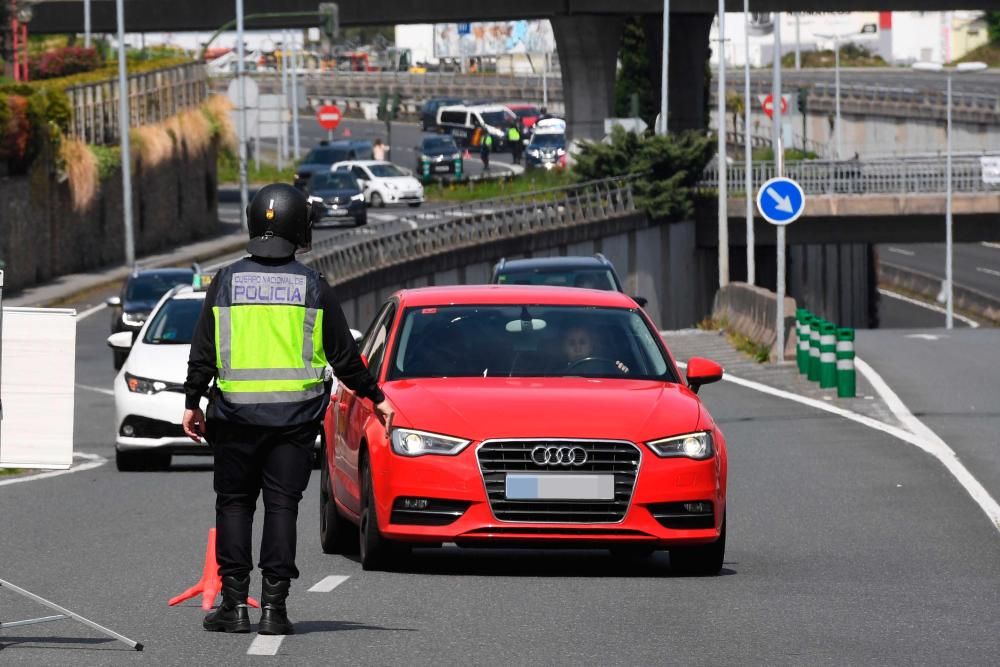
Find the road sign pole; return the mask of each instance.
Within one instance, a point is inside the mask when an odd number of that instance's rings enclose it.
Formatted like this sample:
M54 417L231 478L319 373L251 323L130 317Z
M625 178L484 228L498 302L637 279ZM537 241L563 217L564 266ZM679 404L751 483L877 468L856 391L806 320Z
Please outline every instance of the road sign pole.
M668 134L668 99L669 91L668 87L669 79L669 37L670 15L670 4L669 0L664 0L663 7L663 16L662 29L663 35L662 42L661 65L661 93L660 116L660 123L654 130L657 134L664 135Z
M744 75L744 91L745 97L744 108L745 174L746 212L746 245L747 283L753 286L756 282L755 271L755 248L752 191L752 145L750 131L752 102L751 98L750 75L749 23L750 19L749 8L749 0L744 0L744 26L745 30L744 49L745 54Z
M116 6L117 22L118 56L119 110L119 128L122 162L123 207L125 254L125 265L131 267L135 262L135 245L133 221L131 172L130 131L130 100L125 48L124 13L123 0L117 0Z
M247 165L247 145L246 90L244 40L244 23L243 0L236 0L237 28L237 66L239 111L238 115L239 175L241 204L240 213L243 230L248 231L247 209L249 203Z
M781 12L774 14L773 84L772 99L773 137L773 149L775 157L776 177L783 177L782 117L781 76ZM785 228L781 224L776 231L776 240L777 252L776 267L777 271L776 282L777 309L775 326L776 334L777 361L784 361L785 336L784 323L785 271Z
M298 81L299 53L297 41L292 48L292 63L291 80L292 102L293 142L294 151L293 154L296 161L300 158L300 139L299 116Z
M726 116L725 110L726 96L725 78L726 74L725 41L725 0L718 0L718 70L717 83L718 171L719 176L718 209L718 276L720 288L729 284L729 255L727 198L728 194L727 188L728 166L726 158L726 130L725 126Z
M953 228L952 205L952 74L949 70L947 77L947 105L946 150L946 282L945 290L946 294L946 329L952 329L954 320L953 285Z

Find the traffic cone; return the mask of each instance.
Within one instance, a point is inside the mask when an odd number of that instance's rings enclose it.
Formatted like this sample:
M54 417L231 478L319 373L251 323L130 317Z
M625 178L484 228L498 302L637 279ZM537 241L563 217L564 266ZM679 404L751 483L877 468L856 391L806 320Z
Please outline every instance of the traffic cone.
M464 151L463 155L463 159L471 159L471 155L469 150L467 147Z
M216 528L211 528L208 533L208 539L202 577L196 584L185 591L181 594L170 599L167 605L174 606L201 593L202 597L201 606L203 610L210 610L214 605L215 601L221 590L221 577L218 572L218 566L216 558ZM259 602L252 597L247 599L249 605L256 608L260 607Z
M347 137L351 137L351 132L350 128L346 127L343 130L342 136L346 138Z

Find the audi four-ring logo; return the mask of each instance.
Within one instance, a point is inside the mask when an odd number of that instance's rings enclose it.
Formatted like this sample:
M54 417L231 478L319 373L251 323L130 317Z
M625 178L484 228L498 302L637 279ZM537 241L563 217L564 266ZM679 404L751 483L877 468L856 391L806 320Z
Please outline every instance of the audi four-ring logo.
M539 466L548 465L575 466L580 466L587 462L588 456L587 452L584 448L577 446L536 446L531 453L531 460Z

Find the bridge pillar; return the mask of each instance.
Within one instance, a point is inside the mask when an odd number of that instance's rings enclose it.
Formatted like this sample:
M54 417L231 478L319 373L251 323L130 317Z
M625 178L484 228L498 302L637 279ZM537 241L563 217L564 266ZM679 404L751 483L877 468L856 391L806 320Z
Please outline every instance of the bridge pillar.
M579 139L601 139L604 135L603 120L613 115L614 88L617 68L617 55L620 45L625 16L615 16L571 15L551 17L551 21L558 50L562 74L562 85L569 137Z
M699 130L707 128L707 87L709 81L706 71L710 50L709 36L714 14L671 13L670 27L669 92L669 127L670 131ZM658 100L661 87L662 59L661 55L663 36L661 14L643 16L643 28L646 38L650 68L651 84Z

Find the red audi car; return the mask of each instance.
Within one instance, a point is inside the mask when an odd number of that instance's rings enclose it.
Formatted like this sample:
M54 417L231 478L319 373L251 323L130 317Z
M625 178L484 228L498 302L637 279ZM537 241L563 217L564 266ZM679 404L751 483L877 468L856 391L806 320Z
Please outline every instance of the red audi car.
M391 567L414 546L542 546L605 547L625 556L644 556L662 548L670 551L672 571L688 574L718 574L725 551L727 455L724 437L697 396L698 386L721 379L722 367L705 359L690 359L685 382L652 322L630 297L618 292L556 287L480 285L403 290L384 303L360 344L364 358L397 412L389 438L369 402L340 385L325 417L321 491L321 543L326 553L360 552L364 569Z

